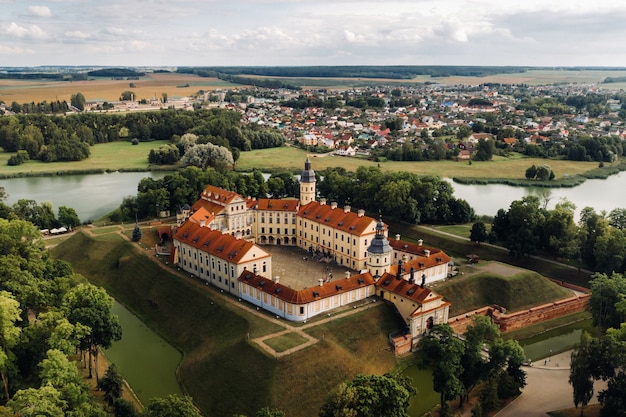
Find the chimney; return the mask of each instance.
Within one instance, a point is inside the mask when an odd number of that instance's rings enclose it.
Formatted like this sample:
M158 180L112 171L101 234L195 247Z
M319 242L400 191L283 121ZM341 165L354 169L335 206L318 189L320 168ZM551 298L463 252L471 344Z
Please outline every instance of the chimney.
M410 284L414 284L415 282L415 269L412 267L411 266L410 273L410 277L409 282Z
M423 252L426 257L429 257L430 255L430 250L426 249Z
M424 240L420 239L418 241L418 246L422 246L423 245L423 241Z
M318 281L320 287L322 287L324 282L324 279L323 278L319 278Z
M348 279L349 279L351 275L350 272L351 271L346 271L345 274L345 278Z
M274 276L273 281L273 282L277 284L277 282L278 284L280 279L278 275L276 276Z
M200 227L205 227L206 225L206 220L204 219L200 219Z
M351 210L351 206L347 205L345 205L344 208L344 213L349 213Z
M395 237L396 241L399 241L400 239L400 234L396 234Z
M331 202L331 209L333 209L333 210L337 208L337 202Z
M402 279L403 273L403 261L401 258L398 262L398 267L396 277L397 281L398 280Z
M366 212L362 209L359 209L357 215L358 213L358 217L363 217L365 213Z
M320 201L320 205L326 205L327 201L325 198L321 198Z

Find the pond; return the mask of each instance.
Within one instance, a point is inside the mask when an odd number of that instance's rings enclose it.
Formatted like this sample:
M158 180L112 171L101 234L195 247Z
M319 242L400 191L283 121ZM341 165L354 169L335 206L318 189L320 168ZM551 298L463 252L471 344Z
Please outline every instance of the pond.
M114 314L118 315L122 328L123 335L122 340L114 343L110 348L105 350L105 354L109 361L115 364L118 370L123 376L143 404L147 405L151 398L162 397L172 394L182 394L176 378L176 370L182 358L181 353L166 342L158 335L143 324L138 318L122 305L116 302L112 310Z
M579 342L582 332L586 331L592 335L596 334L590 318L582 321L554 329L530 338L519 341L524 351L527 358L534 361L548 357L552 354L560 353L575 348Z
M432 372L427 369L421 369L416 365L414 364L405 369L402 373L402 375L411 378L413 387L417 390L417 394L411 399L411 404L408 410L409 417L420 417L427 412L434 408L439 402L440 396L433 388L433 381Z

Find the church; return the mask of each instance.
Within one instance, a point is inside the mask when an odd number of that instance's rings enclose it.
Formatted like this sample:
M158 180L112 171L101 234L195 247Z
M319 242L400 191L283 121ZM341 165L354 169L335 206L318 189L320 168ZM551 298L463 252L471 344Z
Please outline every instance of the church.
M422 241L412 243L401 240L399 234L388 240L388 228L382 220L366 216L363 210L354 211L348 205L342 208L316 196L316 178L308 157L300 177L300 197L283 199L255 199L213 186L207 186L195 203L180 210L177 218L179 226L174 236L174 249L171 256L172 262L183 270L228 293L287 320L301 322L341 307L364 301L373 296L377 296L394 304L407 325L414 346L428 328L448 321L449 304L439 295L428 288L427 284L446 279L450 272L450 257L441 250L424 246ZM276 245L295 246L346 269L345 277L329 282L319 281L319 285L297 290L283 284L272 273L272 257L269 248Z

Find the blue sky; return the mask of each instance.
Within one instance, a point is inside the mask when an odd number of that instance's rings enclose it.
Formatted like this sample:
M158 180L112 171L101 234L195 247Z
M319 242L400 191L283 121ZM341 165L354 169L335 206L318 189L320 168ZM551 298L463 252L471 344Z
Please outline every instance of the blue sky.
M56 0L42 1L20 0L0 0L0 66L71 65L137 66L298 65L523 65L546 66L626 66L626 0L404 0L389 1L325 0L308 1L296 0Z

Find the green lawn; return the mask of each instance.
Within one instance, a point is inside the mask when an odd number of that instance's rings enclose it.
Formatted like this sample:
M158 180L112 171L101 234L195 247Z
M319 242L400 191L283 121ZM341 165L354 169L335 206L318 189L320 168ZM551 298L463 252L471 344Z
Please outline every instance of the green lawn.
M207 416L230 416L234 414L254 415L258 409L267 406L282 408L290 417L307 417L315 415L331 390L358 373L383 373L393 371L396 365L396 358L389 349L388 334L402 326L392 308L385 304L362 311L348 318L338 319L311 329L310 333L323 340L310 347L277 360L267 355L247 340L275 333L284 329L271 321L246 313L236 305L229 304L211 287L190 278L182 279L163 270L146 256L138 256L137 246L125 240L116 233L93 236L80 232L51 250L52 256L69 261L77 272L83 275L96 285L100 285L126 306L146 324L183 352L184 358L179 368L178 376L184 390L189 393ZM157 301L160 306L157 310L150 305L149 299Z
M271 338L265 340L264 343L273 349L277 352L283 352L300 345L305 343L309 340L299 334L294 332L290 332L283 335Z
M355 171L360 166L379 166L383 172L402 171L412 172L421 175L434 175L448 178L461 177L523 179L527 168L534 164L546 164L546 159L524 157L518 154L513 154L508 158L497 156L492 161L467 163L446 160L442 161L422 161L418 162L388 161L379 163L359 158L355 158L335 156L321 156L307 153L307 151L295 147L285 146L278 148L265 149L242 152L237 164L237 170L248 171L254 169L269 171L284 169L294 172L300 172L308 154L311 160L313 169L319 171L329 167L343 167L349 171ZM597 163L560 160L551 160L547 162L555 173L557 178L561 178L565 175L581 174L597 167Z
M447 281L437 286L436 291L451 302L450 313L451 317L489 305L499 305L505 307L509 313L522 310L572 296L572 292L560 286L532 271L523 271L513 276L505 277L488 272L483 272L472 276L455 278Z
M147 159L149 151L169 142L165 141L153 141L151 142L141 142L137 145L133 145L129 142L113 142L93 145L90 149L91 153L90 157L82 161L47 163L31 160L17 166L8 166L7 161L12 154L0 151L0 175L10 175L40 173L50 173L76 171L103 170L147 170L151 168Z

